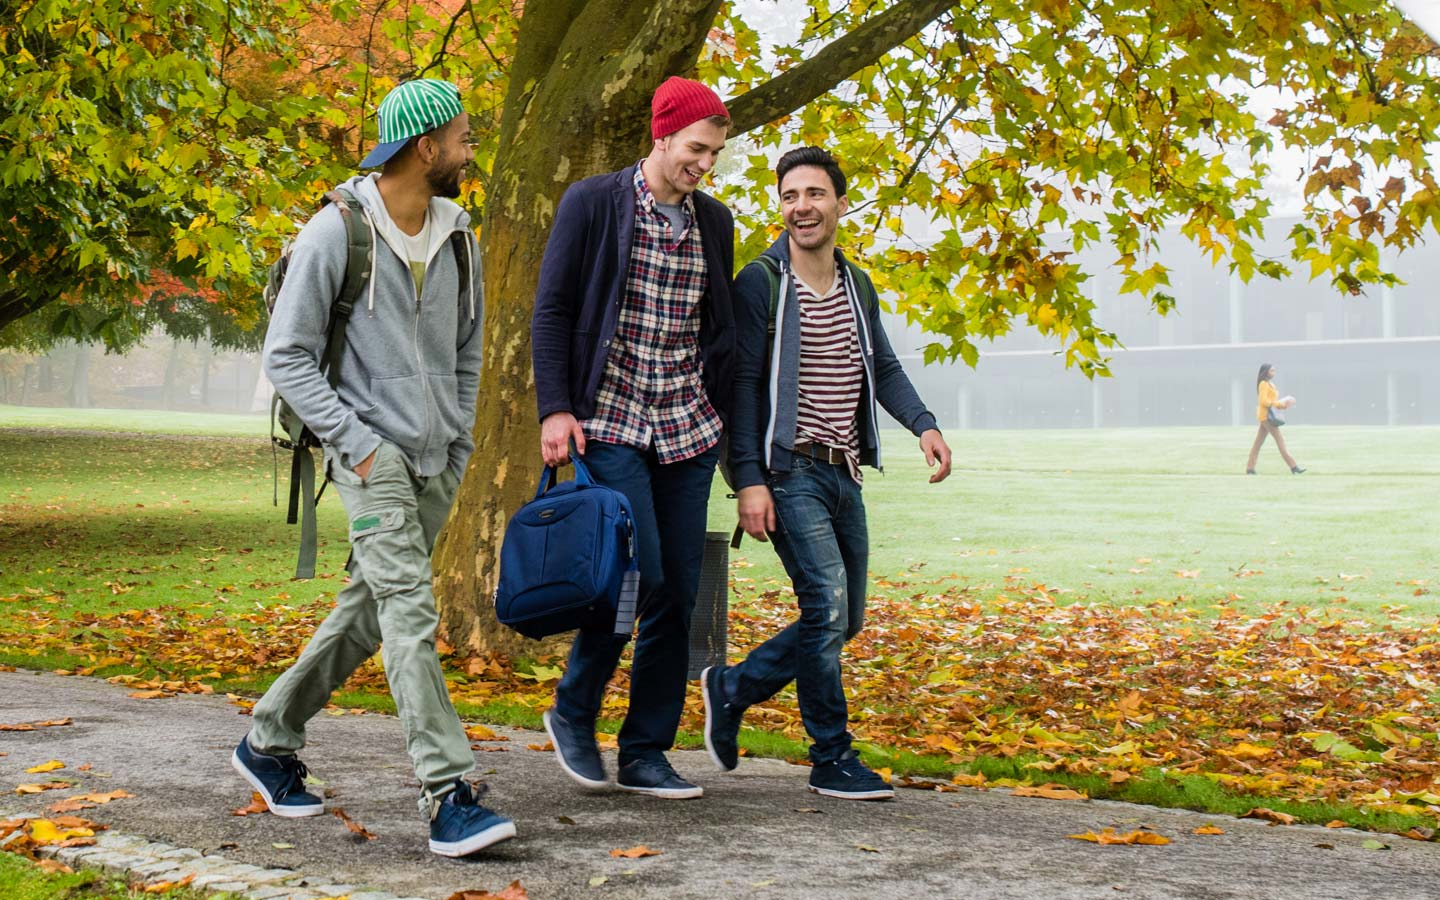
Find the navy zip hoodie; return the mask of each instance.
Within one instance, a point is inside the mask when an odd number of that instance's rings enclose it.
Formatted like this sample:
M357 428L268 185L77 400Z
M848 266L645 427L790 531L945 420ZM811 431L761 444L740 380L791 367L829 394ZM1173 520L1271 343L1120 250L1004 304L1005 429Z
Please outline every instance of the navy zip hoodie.
M771 279L758 259L745 267L735 281L736 352L735 393L727 459L735 489L768 483L768 474L790 472L796 431L800 353L799 301L791 268L788 234L782 234L763 254L779 262L779 289L782 302L775 305L774 340L770 341ZM856 320L864 364L864 381L856 412L861 463L881 469L876 403L916 436L938 427L903 370L881 325L878 303L867 300L876 294L869 277L860 271L858 284L839 249L834 252Z

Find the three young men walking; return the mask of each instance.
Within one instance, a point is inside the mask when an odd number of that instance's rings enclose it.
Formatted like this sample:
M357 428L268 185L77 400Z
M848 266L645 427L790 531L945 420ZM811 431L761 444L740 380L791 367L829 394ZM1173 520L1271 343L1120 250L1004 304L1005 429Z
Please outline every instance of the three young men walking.
M641 578L629 707L619 734L617 788L671 800L704 795L668 763L685 700L689 621L698 587L713 474L727 430L741 524L756 540L772 540L796 588L800 619L733 666L705 670L706 746L721 769L735 768L743 712L794 680L812 748L811 790L837 797L878 800L892 793L852 750L838 654L863 623L868 551L860 466L879 466L878 408L882 406L917 436L936 483L949 475L950 451L887 344L871 280L834 248L837 223L848 207L844 174L826 151L809 146L782 156L776 175L786 233L734 281L734 221L727 208L698 189L725 145L730 119L721 98L699 82L671 77L653 95L650 152L633 166L575 183L562 197L542 261L531 334L542 456L549 466L582 455L596 480L627 495L634 512ZM358 666L380 648L417 777L434 853L461 856L515 835L514 823L478 803L472 752L446 692L435 649L430 555L471 451L481 349L480 261L466 215L452 201L471 156L467 119L454 86L424 79L400 85L380 104L380 143L362 165L384 167L380 174L346 181L374 237L367 296L349 320L337 380L320 371L331 304L346 276L348 248L341 212L330 206L301 230L267 338L264 368L279 391L325 445L325 464L350 517L350 582L304 652L255 707L253 728L233 753L234 766L280 816L316 815L324 804L305 787L305 724ZM596 743L596 717L627 640L607 633L579 631L545 723L564 773L588 790L611 785Z

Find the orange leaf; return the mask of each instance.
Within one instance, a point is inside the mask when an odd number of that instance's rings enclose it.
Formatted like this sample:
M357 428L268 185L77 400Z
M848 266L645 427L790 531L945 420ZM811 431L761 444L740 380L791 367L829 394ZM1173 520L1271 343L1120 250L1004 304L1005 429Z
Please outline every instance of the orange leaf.
M68 788L73 786L75 782L61 781L54 781L43 783L19 784L15 790L16 793L22 795L39 793L45 791Z
M1341 820L1331 820L1330 822L1326 823L1324 827L1333 829L1336 828L1343 828L1348 827L1348 823Z
M611 857L633 859L659 855L662 851L652 849L644 845L638 845L625 850L613 849L610 852Z
M233 810L231 814L235 816L245 816L253 814L260 814L268 812L268 807L260 793L252 791L251 802L247 806Z
M963 786L979 788L986 784L986 776L982 773L974 774L956 774L952 779L952 783Z
M531 750L540 752L553 751L554 747L551 741L547 740L542 744L527 744L527 748Z
M1088 841L1103 845L1133 845L1137 844L1154 845L1165 845L1170 843L1169 839L1156 833L1142 830L1136 830L1123 834L1117 834L1111 827L1105 827L1098 833L1090 831L1080 834L1074 834L1067 836L1073 839Z
M468 739L476 741L505 741L509 738L497 734L492 730L484 725L477 724L465 726L465 732Z
M1269 821L1273 825L1292 825L1295 821L1295 817L1291 815L1264 808L1254 808L1240 817L1242 818L1255 818Z
M342 809L338 807L332 810L332 814L342 821L348 830L366 840L374 840L376 835L370 832L363 826L349 817Z
M1193 830L1193 833L1199 835L1222 835L1226 833L1220 828L1211 824L1207 824Z
M196 873L191 873L175 881L164 881L149 885L143 888L143 892L152 894L159 893L163 893L190 884L196 876Z
M1018 786L1011 791L1014 796L1025 797L1035 797L1059 800L1084 800L1089 799L1087 795L1064 787L1057 784L1046 784L1037 787L1029 786Z
M138 691L132 692L127 696L137 699L159 699L172 696L163 690L147 690L145 691Z
M528 895L518 879L498 893L480 890L469 890L457 892L451 895L446 900L528 900Z
M54 859L43 859L36 862L37 867L43 871L55 874L71 874L75 871L70 867Z

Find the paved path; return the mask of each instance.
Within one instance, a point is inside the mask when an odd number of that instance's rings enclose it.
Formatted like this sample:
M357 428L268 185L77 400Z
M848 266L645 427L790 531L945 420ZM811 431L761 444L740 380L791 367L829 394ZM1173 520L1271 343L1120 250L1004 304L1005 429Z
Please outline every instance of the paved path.
M124 789L136 796L80 813L112 828L110 866L133 869L146 864L143 837L152 857L168 849L175 861L196 856L181 847L224 858L205 862L214 872L249 871L253 897L311 896L344 888L356 900L379 900L381 894L441 900L460 890L499 890L518 879L534 900L577 898L795 898L825 900L892 898L1123 898L1421 900L1440 897L1440 847L1384 835L1389 852L1362 848L1374 836L1347 829L1268 826L1260 822L1108 802L1071 802L1018 798L1003 790L939 793L902 790L894 803L830 801L805 791L805 769L770 760L743 760L736 773L716 773L703 752L676 752L675 767L707 789L702 801L665 801L618 793L584 794L559 771L551 753L526 749L545 740L541 733L504 729L506 752L477 752L493 805L516 820L520 836L465 861L433 857L413 804L417 790L396 719L379 715L318 716L304 759L339 807L377 836L372 842L354 836L333 816L288 821L271 815L231 816L250 796L227 760L249 721L222 697L184 696L158 700L131 699L128 690L96 679L0 671L0 724L73 717L74 725L0 734L0 817L39 813L55 799L78 792ZM1173 840L1169 846L1102 847L1065 836L1109 826L1128 832L1143 823ZM23 771L53 758L68 766L53 774L78 780L75 790L17 797L14 785L51 778ZM613 859L608 851L639 844L662 851L658 857ZM1227 832L1220 836L1195 836L1192 829L1212 821Z

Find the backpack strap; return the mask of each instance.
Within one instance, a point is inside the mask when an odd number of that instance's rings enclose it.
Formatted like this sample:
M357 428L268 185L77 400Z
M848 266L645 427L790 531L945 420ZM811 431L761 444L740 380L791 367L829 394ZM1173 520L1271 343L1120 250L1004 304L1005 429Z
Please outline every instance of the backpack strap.
M320 362L320 368L332 388L338 385L346 327L355 307L370 283L373 263L373 237L364 212L356 196L346 188L338 188L324 195L322 206L335 205L345 225L347 244L346 268L341 288L332 302L327 327L325 347ZM312 449L321 447L318 437L295 416L290 431L292 454L287 524L301 524L301 535L294 578L305 579L314 578L318 544L316 506L329 482L328 473L317 492L315 488L316 472Z

